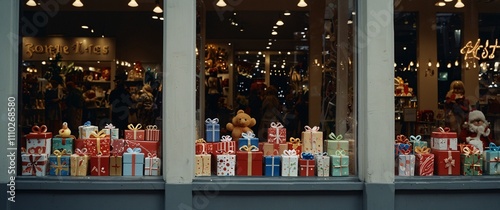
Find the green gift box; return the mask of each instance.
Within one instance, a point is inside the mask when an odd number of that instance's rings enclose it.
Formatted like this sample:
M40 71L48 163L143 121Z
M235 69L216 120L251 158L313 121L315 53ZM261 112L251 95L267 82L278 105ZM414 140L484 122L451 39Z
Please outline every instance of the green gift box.
M330 155L332 163L331 168L331 175L334 176L348 176L349 174L349 167L348 169L349 163L349 158L346 154L345 156L345 151L341 150L337 150L334 155Z
M57 136L52 138L52 151L58 150L61 151L65 150L68 155L69 153L69 155L73 153L73 142L74 138L72 137L61 137Z
M333 155L337 152L335 151L341 150L345 151L347 154L349 151L349 141L347 140L343 140L343 136L341 135L336 136L334 133L330 133L329 135L329 139L325 140L325 144L327 148L327 152L329 155Z
M482 175L482 165L483 159L479 151L475 152L470 151L472 152L467 152L463 154L461 154L461 173L462 175L471 176L475 176Z
M428 145L426 141L421 141L421 138L423 138L419 135L415 136L411 135L410 138L410 143L412 144L409 144L413 147L412 148L413 155L416 147L422 147L420 148L427 147L428 147Z

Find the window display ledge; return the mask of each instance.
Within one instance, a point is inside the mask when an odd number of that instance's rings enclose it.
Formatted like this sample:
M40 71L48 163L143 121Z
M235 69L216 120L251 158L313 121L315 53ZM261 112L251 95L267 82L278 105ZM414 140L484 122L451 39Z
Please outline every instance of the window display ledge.
M26 177L16 177L16 189L21 190L165 190L165 183L162 176L125 177L121 176L106 176L98 177L90 176L80 177L70 176L64 177L60 176L32 177L24 176Z
M358 177L196 177L193 181L193 191L202 191L207 189L218 189L222 191L359 191L364 189L364 183L360 181Z
M500 176L441 176L419 177L399 177L395 176L395 189L398 190L471 190L478 189L476 190L491 189L500 189Z

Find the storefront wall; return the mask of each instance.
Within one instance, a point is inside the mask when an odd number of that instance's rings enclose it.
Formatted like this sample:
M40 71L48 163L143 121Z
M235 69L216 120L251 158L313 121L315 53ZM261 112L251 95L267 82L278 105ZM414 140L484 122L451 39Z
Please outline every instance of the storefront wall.
M394 4L392 0L358 0L357 25L357 81L358 163L358 176L345 178L260 178L222 177L194 178L193 165L194 151L190 139L195 139L195 71L179 71L179 69L195 69L195 1L169 0L164 3L166 17L164 39L165 99L173 98L163 108L165 115L163 126L165 143L163 147L165 158L163 169L163 178L131 180L124 179L74 178L30 179L18 177L9 171L11 148L6 140L0 148L0 157L6 157L0 165L0 190L7 193L1 193L2 209L66 209L70 208L101 209L318 209L326 208L345 209L420 209L424 208L443 209L461 208L491 209L499 205L500 183L498 179L469 179L444 177L432 179L395 179L392 147L394 126L393 81L394 76L393 65L393 10ZM2 71L0 94L3 109L8 110L8 97L17 97L18 65L18 21L19 1L7 1L0 9L1 26L0 31L0 63ZM8 137L8 114L2 113L0 136ZM466 200L475 202L458 202Z

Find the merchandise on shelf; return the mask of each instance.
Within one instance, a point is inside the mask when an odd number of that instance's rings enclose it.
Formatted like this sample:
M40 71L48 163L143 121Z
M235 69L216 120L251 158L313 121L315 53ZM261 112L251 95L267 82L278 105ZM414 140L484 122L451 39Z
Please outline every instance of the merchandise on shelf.
M133 148L128 148L126 152L123 155L123 176L143 176L144 162L144 153L141 153L141 149L140 148L136 148L132 149Z
M332 161L331 170L331 175L334 176L348 176L349 174L348 166L349 162L349 158L345 153L345 151L341 150L337 150L334 155L330 155L331 161Z
M71 172L70 173L71 176L87 176L88 167L89 163L89 158L86 147L81 150L76 148L74 154L71 155L70 160L71 158L70 163L71 163L70 168Z
M236 162L237 160L236 169L236 174L240 176L261 176L263 175L262 170L262 165L263 153L259 150L257 146L253 145L247 146L249 145L245 145L239 148L239 150L241 150L236 152Z
M281 174L283 176L289 176L294 177L298 176L298 163L299 157L297 154L295 150L285 150L281 156L282 161Z
M302 153L299 161L300 171L300 176L315 176L316 167L315 162L314 155L310 153Z
M305 131L301 132L302 148L303 152L307 152L312 153L314 154L323 152L323 132L319 131L319 127L317 126L312 127L312 128L308 126L305 126Z
M415 153L415 164L416 172L415 170L416 175L421 176L433 176L434 172L434 163L435 161L434 154L430 153L430 148L426 147L427 146L421 147L417 146L414 151Z
M344 150L345 152L349 152L349 141L345 140L344 140L342 135L335 135L333 132L329 134L329 139L328 139L324 141L325 143L327 153L331 155L336 154L334 153L338 150Z
M108 155L96 155L90 157L90 175L95 176L109 176L110 174L110 170L109 172L110 166L109 168L110 160L110 156Z
M60 151L58 150L54 150L52 155L49 156L50 169L49 170L49 175L64 176L69 176L70 174L70 158L69 154L67 154L65 150Z
M279 156L264 156L264 175L267 176L280 176L281 166L281 157Z
M124 131L125 138L123 139L128 140L144 141L145 135L145 131L143 130L139 130L143 127L142 126L141 124L137 124L134 126L133 124L129 124L127 128L130 129Z
M206 141L209 142L219 142L220 140L220 128L219 119L217 118L211 119L209 118L205 120L206 126Z
M457 133L455 132L451 132L449 128L444 128L440 127L437 131L432 132L431 137L431 146L432 150L457 150Z

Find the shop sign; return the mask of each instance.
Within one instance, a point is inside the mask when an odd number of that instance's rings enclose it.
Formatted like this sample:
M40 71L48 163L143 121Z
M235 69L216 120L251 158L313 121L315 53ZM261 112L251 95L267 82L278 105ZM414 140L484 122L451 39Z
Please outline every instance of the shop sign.
M498 45L498 39L495 39L494 44L490 43L487 39L483 46L481 43L481 39L478 39L474 45L472 41L468 41L466 45L460 50L460 53L464 55L464 60L475 59L479 60L480 58L483 59L494 59L495 57L495 52L497 48L500 48L500 45Z
M49 58L53 58L58 53L60 53L64 60L112 60L114 57L114 40L107 38L43 38L25 37L23 40L23 60L46 60Z

